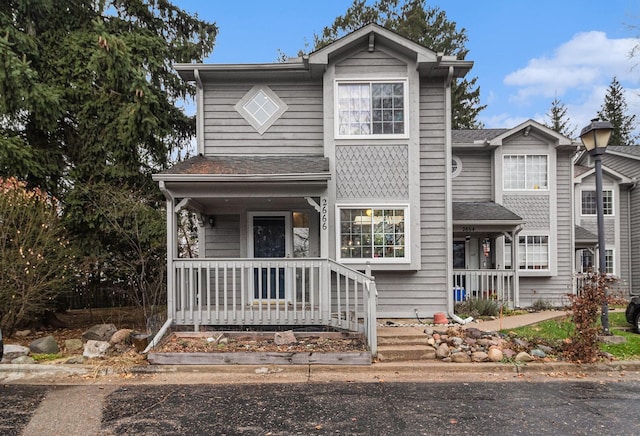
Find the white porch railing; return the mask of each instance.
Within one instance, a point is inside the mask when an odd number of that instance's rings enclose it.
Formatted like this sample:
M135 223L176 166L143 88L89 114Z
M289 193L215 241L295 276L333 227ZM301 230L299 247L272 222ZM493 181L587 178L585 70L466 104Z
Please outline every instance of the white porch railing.
M365 333L372 355L376 353L376 315L377 293L373 277L348 268L331 260L306 258L302 259L177 259L173 261L173 280L169 285L168 314L179 325L193 325L196 330L201 325L223 326L228 325L306 325L329 326Z
M491 270L483 269L481 270L454 270L453 283L454 302L458 302L470 298L491 299L502 302L510 307L514 307L516 300L516 290L514 274L513 270Z

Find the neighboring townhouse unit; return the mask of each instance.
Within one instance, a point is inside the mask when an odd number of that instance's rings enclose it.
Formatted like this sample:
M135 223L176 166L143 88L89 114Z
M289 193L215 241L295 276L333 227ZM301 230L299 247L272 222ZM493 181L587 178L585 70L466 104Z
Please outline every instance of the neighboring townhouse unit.
M640 254L640 196L635 187L640 176L640 146L609 146L602 157L603 179L603 206L605 237L605 260L606 272L617 278L614 290L627 295L640 293L640 265L636 260ZM576 245L575 267L578 273L584 273L598 268L596 199L595 186L595 173L592 160L588 153L582 153L576 160L574 180L575 202L575 224L592 235L590 244Z
M577 146L570 140L531 120L510 130L451 131L451 83L468 72L473 63L436 53L372 23L309 55L285 63L221 65L211 64L175 65L182 78L197 84L197 156L154 176L167 199L169 317L179 325L331 325L344 328L375 330L375 317L430 317L437 312L452 312L455 301L465 298L495 298L520 307L544 298L559 304L573 288L572 156ZM201 216L199 259L178 258L176 214L185 207Z
M567 295L574 292L573 267L572 262L574 238L572 218L572 159L578 146L567 138L534 121L530 120L512 129L498 129L453 131L452 183L453 219L453 262L455 286L463 286L473 296L477 296L476 287L483 294L495 295L495 279L487 285L482 282L491 269L498 278L502 274L514 274L513 301L515 306L527 307L540 300L556 305L568 303ZM501 300L512 301L507 295L497 295Z

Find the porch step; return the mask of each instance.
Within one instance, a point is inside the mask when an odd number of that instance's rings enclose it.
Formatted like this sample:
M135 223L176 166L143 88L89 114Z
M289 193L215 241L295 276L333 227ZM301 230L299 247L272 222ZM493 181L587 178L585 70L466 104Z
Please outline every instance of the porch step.
M425 334L420 335L416 334L416 335L389 336L378 336L378 340L377 342L379 347L383 346L392 345L404 346L423 345L425 346L428 345L427 338Z
M431 360L436 358L436 349L427 345L384 345L378 347L378 360L383 362L411 361L416 360Z

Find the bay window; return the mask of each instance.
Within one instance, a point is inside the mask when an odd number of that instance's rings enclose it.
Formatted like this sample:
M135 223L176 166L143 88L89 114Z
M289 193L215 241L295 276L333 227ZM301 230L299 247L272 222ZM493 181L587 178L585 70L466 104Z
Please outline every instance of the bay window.
M388 261L395 262L409 260L406 242L409 240L408 233L408 207L338 207L339 223L339 260L356 260L363 261L370 260L384 262Z

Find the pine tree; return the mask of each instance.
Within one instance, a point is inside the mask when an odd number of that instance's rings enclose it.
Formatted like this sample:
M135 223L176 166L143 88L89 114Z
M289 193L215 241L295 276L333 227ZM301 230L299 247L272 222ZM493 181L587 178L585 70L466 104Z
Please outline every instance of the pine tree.
M124 239L98 199L115 199L112 207L124 213L133 210L131 203L159 212L165 202L150 175L168 166L168 157L188 147L195 132L195 120L181 109L184 99L195 94L195 86L181 79L172 67L174 63L200 62L212 51L217 31L215 24L202 21L177 7L168 0L1 0L0 6L0 176L15 176L28 182L30 187L39 187L60 201L63 223L81 250L80 256L86 263L84 284L101 286L104 279L120 287L127 283L164 277L162 262L155 255L166 243L162 213L149 214L139 228L125 218L122 225L130 239ZM124 279L116 274L103 274L106 267L141 259L161 266L152 271L147 265L140 266L141 275ZM135 253L130 249L133 244L158 248Z
M569 138L573 138L576 132L576 125L571 125L568 118L567 109L564 103L563 103L556 97L552 102L549 111L547 112L548 122L544 123L545 126Z
M465 28L458 30L455 22L448 20L445 12L436 7L428 7L425 0L392 0L379 0L368 6L366 0L354 0L343 16L337 17L332 25L324 28L321 34L314 36L315 50L322 48L340 37L365 25L374 22L434 51L456 56L463 61L468 53L465 45L468 41ZM452 88L453 115L452 122L453 129L481 128L482 124L478 119L478 115L486 106L480 104L480 89L477 85L477 78L461 79L453 83Z
M608 89L604 102L598 115L601 119L611 122L613 126L613 131L609 143L611 145L636 145L638 141L638 137L632 133L637 125L635 114L629 115L627 113L628 108L624 94L624 90L618 80L614 77Z

